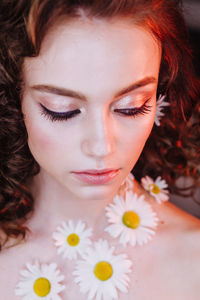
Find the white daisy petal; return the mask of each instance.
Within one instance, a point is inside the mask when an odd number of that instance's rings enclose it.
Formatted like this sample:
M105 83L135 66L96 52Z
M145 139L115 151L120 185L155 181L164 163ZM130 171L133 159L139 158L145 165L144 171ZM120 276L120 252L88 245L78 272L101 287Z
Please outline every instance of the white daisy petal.
M75 231L76 233L83 232L85 227L85 224L79 220L76 227Z
M61 272L57 269L57 265L55 263L39 265L38 260L33 264L29 264L31 263L26 264L27 269L20 273L22 277L19 282L16 286L15 291L15 295L24 297L21 300L38 300L42 298L48 300L62 300L58 294L66 288L62 283L64 276L56 276ZM33 273L34 271L34 277Z
M126 191L131 191L133 190L134 182L135 179L132 173L129 173L128 175L122 183L120 189L122 189Z
M90 238L92 234L92 229L90 228L85 229L86 225L80 220L79 220L76 225L72 220L69 220L68 223L62 222L62 227L57 227L57 231L53 233L52 237L53 237L55 246L58 247L57 254L61 255L62 253L63 258L66 258L72 260L77 258L77 255L83 256L87 248L91 245L91 241Z
M168 102L164 101L166 98L166 96L164 95L160 95L157 101L156 106L155 124L158 126L160 126L160 121L161 119L164 115L165 114L161 111L165 108L164 107L171 105Z
M108 293L108 299L113 299L111 298L116 299L118 298L117 289L116 289L117 284L120 284L119 281L116 283L116 285L113 285L114 282L111 283L113 284L109 286Z
M91 299L107 300L118 299L117 289L122 292L126 292L129 284L129 278L127 274L131 272L132 263L125 254L115 255L113 254L114 250L114 247L109 247L108 242L105 240L100 239L98 242L95 242L93 247L88 248L85 254L83 259L76 262L76 266L73 274L75 277L74 281L79 284L81 293L85 294L88 293L87 299L93 300Z
M25 270L21 270L20 273L23 277L29 277L30 273L29 271Z
M125 199L120 196L114 197L113 202L115 203L109 204L106 208L106 215L109 223L112 223L104 229L114 238L119 237L119 241L124 247L128 244L134 247L136 244L141 245L149 240L152 233L157 226L158 220L156 214L152 209L150 205L144 200L144 196L139 197L131 191L127 191L125 195ZM116 215L116 217L113 216Z
M148 176L146 176L141 179L141 183L144 189L150 193L156 200L159 204L160 204L169 200L169 191L166 189L168 186L165 180L160 177L161 176L157 177L155 181L151 178Z

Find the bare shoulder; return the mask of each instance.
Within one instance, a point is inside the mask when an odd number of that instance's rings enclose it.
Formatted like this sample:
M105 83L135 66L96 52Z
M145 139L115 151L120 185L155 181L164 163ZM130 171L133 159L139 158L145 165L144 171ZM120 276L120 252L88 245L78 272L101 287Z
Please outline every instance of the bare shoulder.
M0 251L0 279L1 285L0 283L1 289L1 295L2 299L7 300L14 299L13 286L13 279L12 279L15 273L15 263L13 266L13 270L12 268L12 264L14 261L14 251L10 251L9 249L5 249ZM16 263L18 258L16 257L15 256Z
M166 275L168 275L170 286L172 290L177 291L177 299L179 299L179 293L182 299L190 299L197 300L199 299L200 289L199 281L200 275L200 220L190 215L178 208L174 207L174 205L168 202L163 208L163 219L169 223L165 225L163 237L164 236L166 240L166 247L167 253L162 255L166 262L165 264L166 268Z
M10 272L11 275L13 270L14 270L20 260L24 255L18 251L22 246L24 242L18 242L15 240L13 240L6 244L6 246L1 250L0 255L0 282L2 278L2 276L4 276ZM20 253L20 257L19 255Z
M158 204L154 198L147 192L146 192L138 182L134 180L134 192L135 192L139 195L143 195L145 196L145 200L150 204L162 222L162 224L164 224L180 231L180 233L183 232L187 235L187 233L192 232L197 235L200 234L200 219L197 218L186 212L169 201L161 204Z
M150 203L153 209L156 213L159 219L159 222L155 239L155 242L152 242L152 247L155 254L156 252L156 263L160 270L155 276L163 276L162 284L164 281L167 287L174 291L174 298L170 296L170 299L189 299L198 300L200 292L199 277L200 279L200 220L179 208L170 202L166 202L161 205L157 203L153 197L149 196L137 182L136 184L136 189L138 194L145 194L145 197L148 203Z
M22 267L24 263L24 259L26 262L26 253L23 249L24 242L19 242L19 243L15 241L10 241L5 248L2 249L0 253L0 284L1 298L5 300L18 299L15 295L14 290L18 280L19 275L19 271Z

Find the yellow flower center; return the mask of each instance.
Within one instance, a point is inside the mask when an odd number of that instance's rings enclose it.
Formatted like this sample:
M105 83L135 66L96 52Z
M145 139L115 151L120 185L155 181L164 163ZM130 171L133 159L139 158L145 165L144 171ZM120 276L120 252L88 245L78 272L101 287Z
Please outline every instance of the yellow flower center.
M157 185L153 184L150 184L150 188L152 193L157 194L161 193L160 192L160 189Z
M77 246L79 243L80 239L78 235L74 233L70 234L67 238L67 241L70 246Z
M111 264L107 262L103 261L102 261L98 263L97 263L94 269L94 273L97 278L102 281L106 281L107 280L112 276L113 272L113 270Z
M130 228L135 229L139 226L140 222L140 218L138 214L133 211L128 211L124 213L122 220L125 225Z
M41 277L39 278L35 281L35 282L33 287L34 291L37 296L43 297L47 296L50 292L51 288L51 285L48 279Z

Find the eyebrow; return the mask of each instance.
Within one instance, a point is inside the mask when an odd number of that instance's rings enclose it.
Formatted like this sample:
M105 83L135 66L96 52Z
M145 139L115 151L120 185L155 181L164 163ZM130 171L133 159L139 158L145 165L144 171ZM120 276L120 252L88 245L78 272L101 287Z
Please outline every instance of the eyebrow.
M51 85L35 85L31 86L31 90L32 89L43 92L46 92L52 94L68 97L75 98L85 101L87 101L87 99L85 95L79 92L74 91L69 89L64 88ZM115 97L119 97L124 95L137 89L145 86L152 83L156 83L157 81L155 77L151 76L152 77L146 77L124 88L116 93Z

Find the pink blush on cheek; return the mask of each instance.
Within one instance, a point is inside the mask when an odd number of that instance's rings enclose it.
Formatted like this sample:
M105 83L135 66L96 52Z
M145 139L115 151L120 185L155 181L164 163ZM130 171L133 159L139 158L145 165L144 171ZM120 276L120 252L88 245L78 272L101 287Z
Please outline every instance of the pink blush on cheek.
M37 128L38 129L32 127L30 131L28 133L28 144L33 156L37 156L38 158L50 154L50 153L56 155L57 152L59 148L59 144L56 138L52 133L50 134L48 134L42 130L43 129Z

